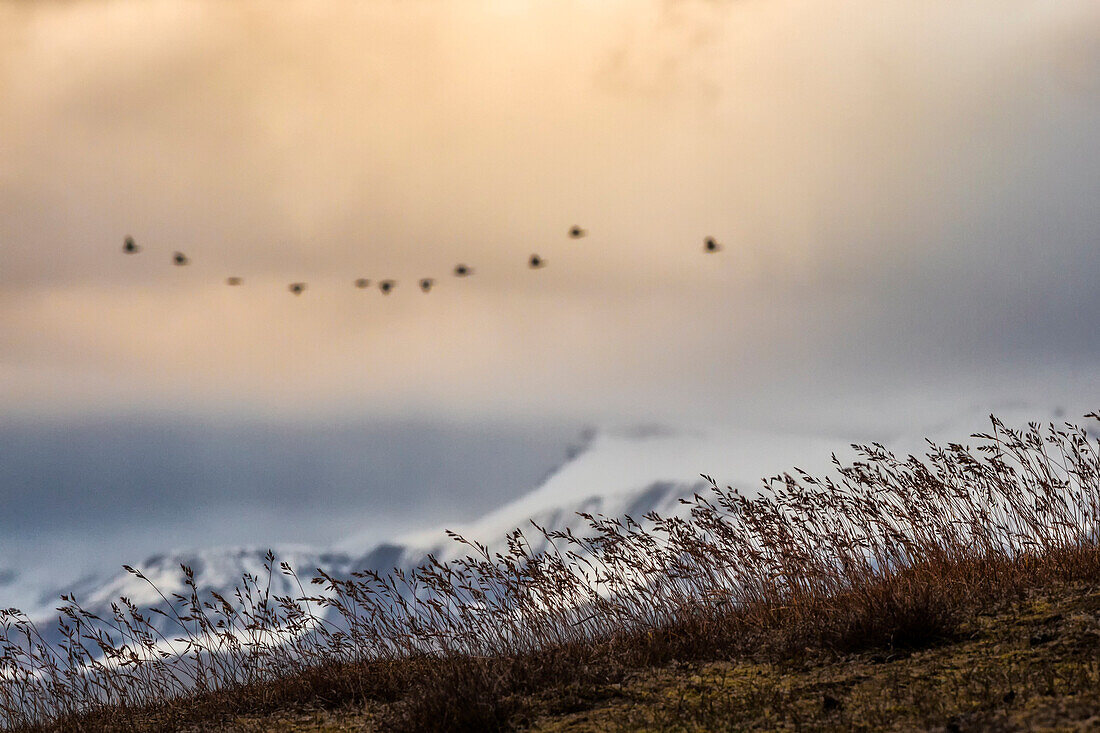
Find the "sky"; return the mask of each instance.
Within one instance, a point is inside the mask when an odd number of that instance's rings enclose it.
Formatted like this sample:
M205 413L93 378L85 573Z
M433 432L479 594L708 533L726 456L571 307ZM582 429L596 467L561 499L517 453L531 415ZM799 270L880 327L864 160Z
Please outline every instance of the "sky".
M584 426L605 424L754 425L868 435L974 408L1019 401L1080 414L1096 409L1100 314L1100 10L1095 0L605 0L355 0L264 2L208 0L0 0L0 446L6 467L0 502L16 508L4 531L9 553L63 546L44 515L43 488L74 517L94 518L104 536L168 512L181 517L173 542L226 541L242 534L233 506L294 503L304 484L324 499L309 521L249 523L253 539L314 541L329 532L357 472L375 477L359 504L382 525L483 510L536 481ZM398 280L392 296L351 287L357 277ZM476 270L467 280L448 275L458 261ZM138 256L121 254L127 234L144 248ZM722 253L702 253L706 235L723 243ZM413 285L422 276L438 280L427 296ZM549 264L536 272L525 265L535 251ZM191 266L170 266L175 250L187 252ZM590 233L577 241L565 235L575 222ZM295 280L309 283L298 298L285 290ZM75 528L67 547L91 540Z

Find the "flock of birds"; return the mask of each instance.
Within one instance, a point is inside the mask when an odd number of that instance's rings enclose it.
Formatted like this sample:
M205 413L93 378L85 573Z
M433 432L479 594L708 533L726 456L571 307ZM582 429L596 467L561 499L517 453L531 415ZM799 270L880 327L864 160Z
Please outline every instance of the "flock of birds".
M131 236L125 236L123 247L124 255L134 255L140 253L142 249ZM707 253L715 253L721 251L721 245L710 235L704 238L703 250ZM473 268L460 262L453 269L453 275L457 277L467 277L474 273ZM176 266L186 266L192 261L184 252L177 251L172 254L172 263ZM540 269L546 266L546 260L535 253L528 258L528 268L533 269ZM391 279L385 279L377 282L379 288L383 294L391 294L398 283ZM307 282L293 282L288 285L288 291L297 296L302 294L307 289ZM572 239L579 239L587 235L587 231L578 225L574 225L568 229L568 236ZM434 278L426 277L419 280L419 287L425 293L429 293L435 283ZM371 280L361 277L354 280L354 286L359 289L365 289L371 286ZM243 286L243 278L238 276L228 276L225 281L228 286Z

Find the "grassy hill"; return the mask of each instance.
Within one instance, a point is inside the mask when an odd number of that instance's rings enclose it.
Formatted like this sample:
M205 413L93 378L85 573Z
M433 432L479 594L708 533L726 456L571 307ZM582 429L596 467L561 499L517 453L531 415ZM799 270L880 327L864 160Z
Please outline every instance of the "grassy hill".
M470 542L467 558L449 563L429 562L415 572L333 578L322 573L296 597L272 597L261 578L245 578L234 599L192 591L168 600L162 614L179 619L179 639L154 639L147 621L122 599L113 619L90 618L71 598L62 615L67 642L50 647L35 642L35 629L14 612L5 612L0 661L0 711L7 726L30 730L406 730L495 731L822 729L1073 730L1100 725L1100 447L1075 426L1011 431L995 420L977 449L933 446L925 459L899 459L877 445L862 447L860 460L823 479L796 472L773 478L757 497L717 487L687 503L681 515L645 519L589 517L589 536L539 529L553 549L533 554L519 531L499 553ZM268 569L295 577L290 567Z
M723 660L669 659L653 664L614 664L605 656L587 660L601 666L494 697L466 697L469 688L439 686L428 716L412 709L431 700L411 679L423 674L430 684L434 673L412 662L404 672L367 667L330 672L361 683L360 693L336 692L338 686L318 680L285 681L248 692L195 698L186 703L134 712L123 725L113 709L79 722L85 729L216 730L288 733L435 729L429 715L451 716L452 728L474 730L495 719L501 728L550 733L612 731L859 730L1026 731L1095 730L1100 724L1100 582L1045 584L959 616L957 625L942 637L912 648L873 647L850 653L810 648L791 658L762 655L733 656ZM404 694L371 695L372 675L382 678L404 677L408 683Z

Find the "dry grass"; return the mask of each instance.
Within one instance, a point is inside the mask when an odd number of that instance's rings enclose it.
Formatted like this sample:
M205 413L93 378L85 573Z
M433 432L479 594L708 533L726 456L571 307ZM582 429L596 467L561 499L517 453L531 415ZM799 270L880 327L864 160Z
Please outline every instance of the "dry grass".
M747 660L674 663L656 668L640 669L573 712L536 714L529 728L540 733L582 733L640 731L700 732L758 730L843 731L986 731L1095 730L1100 722L1100 660L1097 656L1100 592L1095 585L1068 584L1054 586L996 606L987 613L965 617L952 641L919 650L879 650L845 654L815 653L795 662Z
M14 609L0 613L0 725L27 730L203 729L245 716L298 708L363 710L371 725L398 730L505 730L527 725L537 711L587 705L636 670L681 662L725 662L738 659L791 663L823 654L855 654L867 649L917 650L958 637L961 623L976 612L1045 584L1100 581L1100 451L1083 430L1070 425L1012 431L995 419L978 449L931 445L925 459L895 457L879 445L859 447L860 459L821 479L797 472L765 480L765 492L754 498L717 486L687 502L682 517L589 517L586 537L536 527L551 543L549 552L534 553L518 529L500 554L456 536L470 548L467 557L446 564L431 559L415 571L335 578L321 572L293 598L272 595L268 578L245 577L232 599L201 592L183 567L190 589L152 612L175 629L169 633L126 599L120 599L112 618L96 618L69 597L59 611L60 642L51 642ZM267 574L295 572L270 556Z

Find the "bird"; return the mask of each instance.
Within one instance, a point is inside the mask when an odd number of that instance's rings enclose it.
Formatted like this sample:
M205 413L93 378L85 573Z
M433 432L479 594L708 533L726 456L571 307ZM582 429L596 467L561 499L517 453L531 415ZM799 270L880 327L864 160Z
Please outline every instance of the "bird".
M126 254L135 254L141 251L141 247L137 245L131 236L126 236L124 240L123 251Z
M577 239L582 237L587 234L586 230L577 225L573 225L569 230L568 234L570 238Z
M231 276L226 279L226 284L230 286L237 286L242 285L243 281L241 277Z
M454 275L460 277L464 277L472 274L473 272L472 268L464 264L457 264L454 269Z
M297 296L301 295L307 287L306 283L302 282L295 282L297 283L292 283L288 286L288 290L292 293Z
M713 237L707 236L704 241L704 250L709 253L717 252L721 250L721 246Z
M545 261L540 256L536 254L532 254L529 259L528 263L530 268L537 269L546 265Z
M179 266L183 266L188 265L190 261L188 257L181 252L176 251L173 255L172 260L175 265Z
M396 285L396 282L392 280L384 280L379 283L380 290L384 294L389 294Z
M359 278L355 280L354 284L356 288L363 289L367 288L370 284L370 280L366 278Z
M426 293L430 291L435 281L431 278L424 278L419 281L419 285L422 291Z

